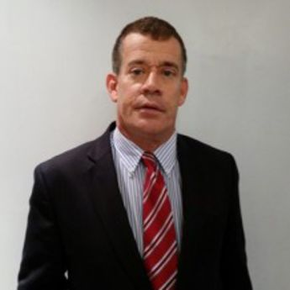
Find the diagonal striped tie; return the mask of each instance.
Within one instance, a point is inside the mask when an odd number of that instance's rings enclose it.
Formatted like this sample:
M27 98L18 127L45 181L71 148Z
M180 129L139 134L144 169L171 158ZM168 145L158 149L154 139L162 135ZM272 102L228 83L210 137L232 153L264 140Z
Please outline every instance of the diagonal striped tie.
M174 290L175 288L177 272L177 242L171 206L163 176L157 166L157 163L155 157L152 153L145 152L142 157L146 170L143 198L143 228L144 250L144 255L143 257L146 270L154 290Z

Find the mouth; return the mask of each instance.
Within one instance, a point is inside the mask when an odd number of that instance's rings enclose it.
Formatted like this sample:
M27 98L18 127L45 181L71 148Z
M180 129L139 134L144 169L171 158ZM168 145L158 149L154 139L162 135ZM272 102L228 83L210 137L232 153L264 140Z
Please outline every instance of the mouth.
M142 112L151 112L153 113L164 112L164 109L163 109L159 106L155 104L146 104L139 106L137 109Z

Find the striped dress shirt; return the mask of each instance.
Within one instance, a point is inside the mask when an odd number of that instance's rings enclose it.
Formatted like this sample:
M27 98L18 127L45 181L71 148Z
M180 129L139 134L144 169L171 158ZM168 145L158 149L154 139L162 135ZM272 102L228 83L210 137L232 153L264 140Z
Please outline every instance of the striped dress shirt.
M142 217L143 209L142 204L143 188L145 177L145 168L141 160L142 155L144 151L139 147L128 139L116 128L111 135L111 144L115 166L117 174L119 188L132 230L134 236L141 256L143 256L143 222ZM170 139L155 150L154 154L158 161L158 165L164 177L165 183L167 187L168 193L172 208L175 228L177 237L178 248L180 249L182 222L183 219L181 193L181 179L178 161L176 145L177 136L176 131Z

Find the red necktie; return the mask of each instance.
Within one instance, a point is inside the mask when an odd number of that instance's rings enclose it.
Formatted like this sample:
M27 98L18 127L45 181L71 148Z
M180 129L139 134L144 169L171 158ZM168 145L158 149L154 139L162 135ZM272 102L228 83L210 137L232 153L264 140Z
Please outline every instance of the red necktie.
M177 272L177 242L171 206L163 176L157 166L157 163L155 157L152 153L146 152L141 156L146 168L146 172L143 197L143 227L144 253L143 257L146 270L154 290L174 290L175 288Z

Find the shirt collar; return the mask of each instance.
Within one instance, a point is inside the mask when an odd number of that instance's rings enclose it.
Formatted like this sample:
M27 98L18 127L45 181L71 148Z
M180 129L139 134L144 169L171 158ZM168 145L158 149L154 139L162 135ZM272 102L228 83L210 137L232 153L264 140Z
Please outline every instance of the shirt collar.
M117 153L119 156L121 161L129 172L131 175L135 171L137 167L143 153L143 150L140 148L134 143L128 139L121 133L117 127L116 127L113 133L112 140Z
M121 133L117 127L116 128L113 133L112 140L117 153L120 157L121 162L122 162L129 172L131 174L133 174L137 167L144 151L134 143L128 139ZM177 160L177 154L176 145L177 135L176 130L170 138L153 152L157 159L163 170L168 176L173 168Z
M177 134L178 133L174 132L171 137L154 151L154 154L161 165L165 173L169 176L172 169L177 161L177 153L176 146Z

